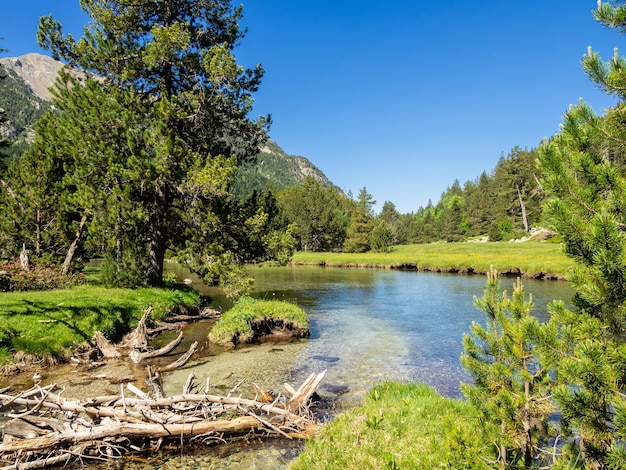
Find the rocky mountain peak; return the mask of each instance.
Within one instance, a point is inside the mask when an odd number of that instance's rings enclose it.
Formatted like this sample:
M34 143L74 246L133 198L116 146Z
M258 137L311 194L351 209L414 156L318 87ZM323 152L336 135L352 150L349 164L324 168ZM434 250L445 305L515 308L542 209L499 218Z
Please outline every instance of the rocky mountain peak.
M0 59L0 65L7 69L13 71L22 78L35 95L45 100L51 100L52 96L49 89L53 84L60 70L64 65L60 62L55 60L50 57L36 53L30 53L25 55L17 57Z

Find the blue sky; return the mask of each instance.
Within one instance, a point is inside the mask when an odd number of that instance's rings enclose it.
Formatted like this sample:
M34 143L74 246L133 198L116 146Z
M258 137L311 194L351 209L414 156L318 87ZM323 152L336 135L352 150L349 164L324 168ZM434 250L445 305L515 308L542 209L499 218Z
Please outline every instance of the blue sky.
M446 2L342 0L291 1L283 0L242 0L248 33L235 53L240 63L249 67L261 62L267 72L256 99L254 115L272 113L271 138L288 153L307 157L341 188L356 195L363 186L380 204L391 200L400 212L413 212L431 200L437 203L443 191L457 179L462 183L494 168L499 158L515 147L532 148L557 131L564 111L581 97L600 113L615 101L599 92L583 73L579 63L589 44L607 60L624 41L621 35L596 23L591 14L596 5L596 0L542 0L512 1L450 0ZM24 0L20 2L4 2L0 10L0 46L9 50L3 57L43 51L36 44L37 17L51 13L64 25L64 30L79 36L87 19L82 13L77 0Z

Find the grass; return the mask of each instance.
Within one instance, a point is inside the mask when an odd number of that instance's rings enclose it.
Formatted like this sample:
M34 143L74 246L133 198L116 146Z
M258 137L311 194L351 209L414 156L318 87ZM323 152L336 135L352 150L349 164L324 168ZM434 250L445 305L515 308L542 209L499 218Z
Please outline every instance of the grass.
M493 458L492 451L484 425L480 423L471 405L466 401L444 398L426 385L413 383L383 382L369 392L363 405L342 414L324 427L319 435L306 442L304 450L291 465L291 470L329 469L409 469L488 468L486 462Z
M238 300L235 305L218 320L209 333L209 339L217 344L234 346L240 343L247 343L253 341L261 329L265 328L265 333L270 334L273 327L284 327L295 332L297 336L305 336L309 334L309 327L307 314L301 309L295 305L284 301L278 301L256 300L249 297L245 297Z
M184 287L123 289L105 288L91 283L67 289L44 291L10 292L0 294L0 362L6 362L18 351L32 355L62 358L72 349L93 336L94 330L102 331L108 338L116 340L134 327L146 308L152 306L154 318L161 319L177 307L189 307L199 305L198 293Z
M461 242L394 246L391 253L328 253L298 252L293 255L294 264L310 264L332 266L393 268L405 267L428 271L453 271L487 273L492 264L500 273L513 273L531 277L551 277L564 278L575 263L566 257L560 244L528 241L521 243L500 242L474 243Z

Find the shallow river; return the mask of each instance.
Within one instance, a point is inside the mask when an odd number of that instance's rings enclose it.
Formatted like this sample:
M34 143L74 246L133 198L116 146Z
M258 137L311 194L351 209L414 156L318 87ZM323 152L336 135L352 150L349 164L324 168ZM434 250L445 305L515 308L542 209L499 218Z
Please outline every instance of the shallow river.
M462 349L462 335L469 330L472 321L483 321L483 314L473 307L473 296L482 296L486 278L477 276L357 269L306 267L254 268L255 296L259 298L285 300L295 303L305 310L310 318L312 334L310 338L289 343L265 344L224 352L206 344L206 336L212 322L200 322L187 328L181 351L197 338L203 347L202 356L182 369L165 376L165 392L178 395L191 370L202 385L209 381L212 393L226 393L243 380L235 394L250 395L253 382L268 390L282 391L282 383L287 382L297 388L309 374L327 369L327 374L319 390L326 415L330 416L343 409L359 404L372 385L386 379L425 382L446 396L460 397L459 383L469 379L461 367L459 359ZM152 464L153 468L235 468L269 469L285 468L297 453L300 444L289 444L279 439L263 443L244 442L228 447L218 447L201 455L169 458ZM526 291L533 294L536 315L545 316L545 304L552 299L570 300L573 292L565 282L524 280ZM212 307L227 309L229 304L218 291L200 286L191 274L170 265L180 279L189 278L202 293L212 299ZM502 278L501 288L511 292L514 278Z

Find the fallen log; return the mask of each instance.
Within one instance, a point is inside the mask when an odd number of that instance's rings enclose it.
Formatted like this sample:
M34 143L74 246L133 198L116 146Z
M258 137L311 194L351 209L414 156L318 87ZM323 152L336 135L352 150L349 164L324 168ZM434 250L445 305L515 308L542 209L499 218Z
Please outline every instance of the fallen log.
M79 430L70 430L66 432L59 432L34 438L17 440L7 444L0 444L0 453L26 451L36 451L54 448L68 444L75 444L87 441L124 437L129 439L166 437L178 439L209 433L230 434L244 433L259 427L259 420L250 416L237 417L239 418L178 424L144 423L114 423L95 426Z
M271 403L238 397L187 393L194 388L192 371L181 395L166 397L154 397L130 384L120 388L120 394L97 397L86 400L69 400L54 392L56 386L38 387L16 394L0 393L0 404L10 419L3 427L3 441L0 445L0 465L7 465L0 470L11 468L41 468L87 459L118 458L125 454L158 449L165 442L187 448L197 436L220 437L214 441L224 442L229 437L250 433L281 436L291 438L305 438L318 431L319 425L306 405L314 389L324 376L325 371L319 374L312 374L288 401L279 396Z
M171 371L175 370L185 365L196 351L198 346L198 342L196 341L192 343L188 351L179 358L173 362L160 368L160 371L164 372Z
M130 359L135 363L138 363L146 359L151 358L158 357L166 354L170 352L178 346L182 341L184 333L180 332L177 338L161 348L156 350L146 352L142 352L134 348L129 354Z

